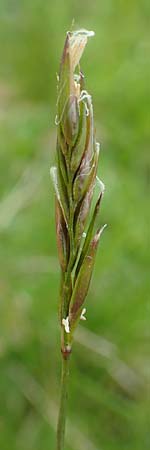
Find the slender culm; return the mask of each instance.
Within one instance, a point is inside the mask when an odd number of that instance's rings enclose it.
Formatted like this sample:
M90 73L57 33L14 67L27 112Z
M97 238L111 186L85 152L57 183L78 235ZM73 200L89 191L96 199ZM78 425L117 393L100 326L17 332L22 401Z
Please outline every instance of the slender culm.
M89 36L94 36L94 32L82 29L74 32L67 32L58 79L58 90L56 123L57 127L57 166L51 168L51 174L55 190L56 214L56 233L59 259L61 270L61 281L59 313L61 332L62 374L60 407L57 434L57 450L64 450L64 443L67 393L69 368L68 367L72 344L74 331L80 319L85 320L85 311L84 302L87 294L92 274L96 252L101 234L105 225L95 232L94 228L104 191L104 185L97 176L97 172L99 153L99 146L95 138L92 100L91 95L86 91L84 77L80 67L80 60Z

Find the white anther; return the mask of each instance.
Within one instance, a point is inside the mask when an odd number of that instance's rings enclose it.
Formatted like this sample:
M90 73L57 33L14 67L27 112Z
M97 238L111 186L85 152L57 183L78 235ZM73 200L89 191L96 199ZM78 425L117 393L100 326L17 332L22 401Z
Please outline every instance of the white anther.
M80 75L78 74L74 74L74 79L78 84L80 81Z
M83 232L82 235L83 238L86 238L86 232Z
M91 95L89 94L88 93L86 90L82 90L81 93L81 97L80 95L81 99L81 100L85 98L89 99L90 101L91 99Z
M86 116L90 115L89 114L89 108L87 104L84 100L87 99L90 104L91 102L91 95L86 92L88 91L84 90L83 91L82 90L79 98L79 102L83 101L85 106L86 112ZM91 106L92 108L92 105Z
M69 317L65 318L67 319L62 319L62 325L64 326L66 333L70 333L69 321Z
M86 311L86 308L83 308L80 318L80 319L85 321L86 319L85 315Z
M100 143L98 142L96 142L96 149L99 155L100 149Z
M95 34L95 32L91 30L90 31L85 29L80 29L76 31L75 30L73 34L76 35L80 35L88 37L93 37Z
M107 224L104 224L101 228L99 234L100 237L101 235L106 227L107 227Z
M103 182L102 183L102 179L101 181L97 175L96 178L96 179L99 185L100 189L102 193L103 194L105 190L105 186Z

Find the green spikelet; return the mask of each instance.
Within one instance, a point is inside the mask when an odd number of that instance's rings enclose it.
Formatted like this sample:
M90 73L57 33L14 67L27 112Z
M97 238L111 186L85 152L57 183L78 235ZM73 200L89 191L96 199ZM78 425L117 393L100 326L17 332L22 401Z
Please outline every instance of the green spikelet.
M97 249L99 240L103 227L95 233L94 228L104 190L104 185L99 181L99 189L98 198L95 205L91 213L91 204L93 200L93 196L96 183L99 152L99 146L95 140L92 98L85 89L84 82L84 78L79 68L79 62L87 42L88 37L93 35L93 32L89 32L85 30L81 30L74 32L68 32L66 39L60 66L58 88L57 111L56 121L57 127L57 167L53 167L51 171L56 197L56 229L58 253L62 275L60 302L60 323L62 331L62 351L65 356L70 353L72 344L73 334L81 315L83 306L88 290L91 278Z

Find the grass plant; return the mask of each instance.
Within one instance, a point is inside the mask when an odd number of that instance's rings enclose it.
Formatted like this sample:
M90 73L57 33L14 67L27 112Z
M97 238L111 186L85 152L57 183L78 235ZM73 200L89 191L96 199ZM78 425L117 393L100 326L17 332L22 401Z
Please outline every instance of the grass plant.
M57 166L51 167L51 174L55 190L56 214L56 231L58 252L61 270L61 281L59 313L61 332L62 373L60 406L57 433L57 450L63 450L64 443L67 391L68 385L69 363L74 333L80 319L85 320L86 309L83 305L87 294L93 270L96 253L100 237L105 226L99 227L95 233L95 224L104 191L104 185L97 175L97 171L99 155L99 143L96 142L94 124L92 98L85 88L84 76L80 68L80 59L89 38L95 33L83 29L75 32L68 32L66 39L61 61L58 79L58 91L56 123L57 127Z

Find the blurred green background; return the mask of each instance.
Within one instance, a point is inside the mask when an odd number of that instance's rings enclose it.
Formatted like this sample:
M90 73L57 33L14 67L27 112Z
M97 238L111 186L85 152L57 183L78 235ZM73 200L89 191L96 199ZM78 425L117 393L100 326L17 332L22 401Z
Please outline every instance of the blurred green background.
M57 307L60 276L55 239L54 206L54 195L48 169L55 161L56 128L54 124L56 111L56 73L58 69L66 31L71 28L72 20L76 20L74 28L82 27L94 30L96 34L89 42L82 60L82 69L86 76L86 88L93 96L97 134L97 138L101 143L99 174L106 185L106 191L98 223L108 223L108 227L103 236L97 256L94 274L87 301L87 321L81 325L77 333L71 362L68 413L68 429L65 450L150 450L150 275L149 270L150 262L148 242L150 160L149 154L150 122L149 106L150 102L150 0L104 0L100 1L26 0L0 0L0 195L0 415L0 448L4 450L49 450L55 448L55 430L60 384L60 369L59 330L57 316Z

